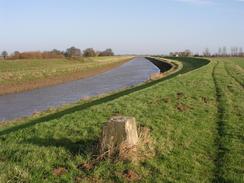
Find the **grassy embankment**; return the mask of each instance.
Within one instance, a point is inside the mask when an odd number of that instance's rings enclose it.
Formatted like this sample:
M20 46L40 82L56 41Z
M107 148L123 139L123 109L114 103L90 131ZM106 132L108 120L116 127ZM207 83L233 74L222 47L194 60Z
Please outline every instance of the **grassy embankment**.
M243 153L244 145L243 141L244 127L243 120L244 116L243 71L235 64L240 62L229 62L219 59L213 60L210 64L189 73L184 73L207 63L203 60L187 58L176 58L182 61L184 67L180 72L181 74L169 80L164 79L150 83L90 102L84 103L45 117L28 121L22 124L6 126L0 129L0 182L10 181L15 182L80 182L120 182L132 180L142 182L244 182ZM111 116L119 114L136 117L138 123L151 129L151 135L155 142L155 156L136 164L121 161L113 162L106 160L102 161L89 171L79 169L78 165L86 162L93 158L92 153L97 142L103 125ZM60 176L54 176L56 169L63 170ZM127 170L134 172L134 176L130 177Z
M127 56L117 56L113 57L103 57L89 58L85 58L78 60L56 59L41 59L37 60L33 59L26 60L2 61L0 63L0 95L27 90L62 83L67 81L74 80L95 75L106 71L118 66L132 58Z

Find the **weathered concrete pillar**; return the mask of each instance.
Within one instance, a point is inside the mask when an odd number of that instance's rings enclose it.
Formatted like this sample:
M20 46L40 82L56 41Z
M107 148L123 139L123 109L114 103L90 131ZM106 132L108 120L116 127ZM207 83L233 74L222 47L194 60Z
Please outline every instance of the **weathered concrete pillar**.
M136 122L135 118L131 117L118 116L116 117L112 117L108 122L103 128L100 147L100 153L103 154L107 152L109 156L111 156L119 152L121 145L125 146L129 148L134 146L137 144L138 140L138 136Z

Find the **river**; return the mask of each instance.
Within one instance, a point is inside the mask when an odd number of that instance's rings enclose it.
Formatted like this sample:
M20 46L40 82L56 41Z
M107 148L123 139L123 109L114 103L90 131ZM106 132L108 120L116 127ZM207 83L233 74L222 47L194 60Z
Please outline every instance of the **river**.
M116 68L104 73L92 77L74 81L58 85L47 87L19 93L0 96L0 121L10 120L31 115L36 112L44 111L51 107L56 107L60 106L64 104L72 103L78 101L83 98L95 96L111 92L128 87L144 82L149 79L149 78L152 73L159 72L159 68L146 59L142 57L138 57Z

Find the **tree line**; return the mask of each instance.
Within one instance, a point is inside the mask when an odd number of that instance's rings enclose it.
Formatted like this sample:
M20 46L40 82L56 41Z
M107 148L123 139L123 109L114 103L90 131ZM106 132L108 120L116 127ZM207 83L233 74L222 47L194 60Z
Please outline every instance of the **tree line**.
M170 52L169 56L180 57L187 57L191 56L202 57L200 56L209 57L244 57L244 53L242 47L231 47L229 50L228 48L224 46L225 47L220 47L218 50L218 52L213 53L207 48L200 54L198 53L194 54L188 49L184 51L174 52Z
M2 51L1 54L2 59L6 60L6 59L10 60L21 59L40 59L67 58L75 59L83 57L87 57L106 56L114 56L113 50L110 48L103 51L97 51L92 48L88 48L82 51L78 48L74 47L70 47L65 51L59 51L61 50L54 49L50 51L42 51L44 52L39 51L35 51L23 52L15 51L14 53L10 54L9 55L7 51Z
M218 50L218 52L212 53L210 51L207 47L203 53L203 56L208 57L244 57L244 53L242 47L232 47L228 49L228 48L224 46L225 47L220 47Z

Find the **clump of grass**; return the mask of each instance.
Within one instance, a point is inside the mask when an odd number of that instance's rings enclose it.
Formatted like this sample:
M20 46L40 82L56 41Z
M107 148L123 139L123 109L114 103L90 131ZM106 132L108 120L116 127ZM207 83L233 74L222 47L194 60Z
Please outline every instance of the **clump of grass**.
M137 144L137 145L134 146L129 148L128 147L126 144L122 144L120 148L118 158L119 156L119 160L126 161L130 161L133 163L138 163L143 160L152 158L155 154L155 152L154 141L150 135L150 129L145 127L140 127L138 131L139 131L139 140Z

